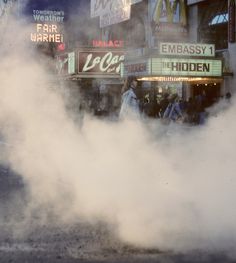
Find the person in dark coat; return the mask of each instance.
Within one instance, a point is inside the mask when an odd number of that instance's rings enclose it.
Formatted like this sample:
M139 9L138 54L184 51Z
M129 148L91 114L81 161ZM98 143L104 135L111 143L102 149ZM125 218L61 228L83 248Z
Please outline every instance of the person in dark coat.
M164 93L163 96L163 97L160 102L160 106L159 104L160 109L159 114L161 119L163 116L165 111L169 104L169 98L168 100L169 96L169 95L168 93Z

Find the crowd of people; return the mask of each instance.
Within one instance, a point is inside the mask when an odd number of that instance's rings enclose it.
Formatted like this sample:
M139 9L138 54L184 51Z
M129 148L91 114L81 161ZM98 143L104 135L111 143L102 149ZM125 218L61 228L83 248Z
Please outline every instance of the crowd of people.
M128 115L135 116L146 116L161 119L162 122L167 124L171 122L179 122L188 123L192 125L200 125L205 123L207 116L207 112L206 110L209 106L209 102L205 91L203 90L197 95L186 100L179 97L177 93L164 93L161 98L159 102L155 99L151 101L144 98L139 98L138 91L138 82L135 76L131 76L127 78L122 91L121 104L119 117L123 118ZM231 94L228 92L225 97L228 100L230 100Z

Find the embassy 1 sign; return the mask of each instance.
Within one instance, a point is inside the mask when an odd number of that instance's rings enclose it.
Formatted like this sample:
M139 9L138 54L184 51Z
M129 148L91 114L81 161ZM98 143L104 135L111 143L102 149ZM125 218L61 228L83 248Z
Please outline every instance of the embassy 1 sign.
M213 44L191 43L174 43L164 42L160 42L159 45L159 53L162 55L166 55L185 56L190 56L209 57L214 57L215 55L215 45Z
M117 52L109 51L98 51L92 50L90 51L79 51L78 54L78 73L84 75L102 75L100 76L109 75L118 75L119 77L120 72L121 64L124 60L124 52L120 52L116 51Z

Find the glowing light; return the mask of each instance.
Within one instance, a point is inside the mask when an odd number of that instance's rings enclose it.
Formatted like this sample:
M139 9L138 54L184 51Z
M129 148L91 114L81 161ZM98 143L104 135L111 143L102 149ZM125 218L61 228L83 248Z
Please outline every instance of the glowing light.
M35 33L31 33L31 41L36 42L51 42L62 43L63 41L63 34L60 34L58 31L58 26L54 24L45 24L37 23L36 26L36 31Z
M188 82L205 81L211 81L213 80L209 78L195 77L180 77L162 76L150 76L146 77L141 77L137 79L140 81L158 81L169 82ZM220 82L220 79L219 80Z

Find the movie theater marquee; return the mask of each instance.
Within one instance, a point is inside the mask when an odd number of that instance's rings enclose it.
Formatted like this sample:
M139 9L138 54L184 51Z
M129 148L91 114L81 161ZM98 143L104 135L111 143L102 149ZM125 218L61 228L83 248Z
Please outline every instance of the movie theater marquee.
M199 76L203 77L204 76L208 76L221 77L222 75L222 61L219 59L189 59L167 58L152 58L151 61L151 66L152 72L150 72L154 75L158 75L163 76L161 75L172 76L192 76L196 77Z

